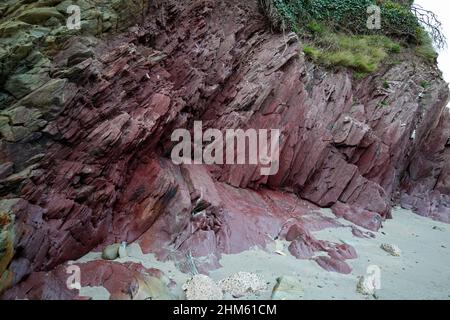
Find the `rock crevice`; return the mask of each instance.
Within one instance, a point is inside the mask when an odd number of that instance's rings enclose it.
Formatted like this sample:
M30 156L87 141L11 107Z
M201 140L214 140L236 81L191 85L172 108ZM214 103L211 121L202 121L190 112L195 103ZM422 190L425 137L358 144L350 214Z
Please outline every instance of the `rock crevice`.
M398 203L424 215L450 223L450 116L445 106L448 100L448 87L435 68L406 53L402 62L386 66L363 80L355 80L349 70L327 70L307 60L301 52L299 39L293 34L272 33L258 7L258 1L166 1L148 10L141 24L102 39L94 39L88 35L73 36L49 61L51 71L43 84L22 97L22 93L3 99L6 105L0 113L1 141L0 191L3 199L1 217L15 216L15 222L0 223L2 238L10 234L9 224L14 223L14 257L0 249L0 274L11 271L10 285L19 283L26 275L36 271L47 271L107 243L139 241L145 251L178 261L182 270L192 268L185 261L187 255L192 256L197 267L206 271L217 266L220 254L239 252L277 237L287 221L294 219L302 228L319 229L334 223L316 211L320 207L331 207L334 213L375 232L383 220L390 217L391 206ZM281 133L280 169L275 176L262 176L257 165L176 166L170 161L171 133L176 128L192 129L194 121L202 120L204 128L279 129ZM331 256L315 259L323 268L349 272L344 260L354 255L350 248L331 247L326 250ZM319 250L313 238L305 242L306 233L292 241L292 251L301 256ZM429 84L425 90L421 85L424 80Z

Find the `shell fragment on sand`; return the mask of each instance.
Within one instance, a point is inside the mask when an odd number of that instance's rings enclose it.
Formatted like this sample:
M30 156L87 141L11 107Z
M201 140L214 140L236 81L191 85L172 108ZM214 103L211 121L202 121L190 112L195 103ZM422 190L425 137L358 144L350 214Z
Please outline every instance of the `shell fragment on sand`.
M399 247L395 245L391 244L385 244L387 243L380 245L381 249L382 249L388 253L393 256L397 256L397 257L401 256L401 251Z

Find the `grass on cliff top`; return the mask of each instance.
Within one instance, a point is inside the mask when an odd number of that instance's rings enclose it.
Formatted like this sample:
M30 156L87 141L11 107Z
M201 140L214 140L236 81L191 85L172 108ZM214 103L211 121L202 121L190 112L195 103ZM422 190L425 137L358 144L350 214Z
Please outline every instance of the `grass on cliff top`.
M282 29L287 28L297 33L304 44L303 50L305 54L317 63L330 67L346 67L362 75L376 71L383 62L396 61L395 55L402 50L411 52L428 62L435 63L437 55L430 35L420 23L424 19L436 32L433 37L442 43L445 39L440 32L440 24L431 12L425 13L425 17L413 13L412 0L265 0L267 15L272 25ZM379 5L383 28L371 30L367 27L367 8L374 4Z
M384 35L352 35L334 32L316 23L307 25L309 30L314 34L312 38L305 40L306 44L303 48L303 53L316 62L330 67L335 66L340 66L350 68L357 72L368 73L375 71L383 61L391 54L399 53L402 47L397 43Z

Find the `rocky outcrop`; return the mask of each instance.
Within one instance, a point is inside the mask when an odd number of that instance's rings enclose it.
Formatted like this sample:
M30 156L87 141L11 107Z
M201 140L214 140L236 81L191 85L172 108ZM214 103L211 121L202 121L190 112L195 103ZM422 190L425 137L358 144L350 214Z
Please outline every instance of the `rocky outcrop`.
M421 215L429 217L443 222L450 223L450 139L450 116L447 110L443 110L441 117L437 116L431 128L412 157L406 172L402 180L400 202L403 207L414 211Z
M174 287L175 283L165 276L162 271L155 269L148 269L137 263L122 263L98 260L77 264L61 264L50 272L37 272L32 274L28 279L7 292L2 298L9 299L50 300L81 300L90 299L90 297L80 295L80 289L86 287L104 287L109 294L111 300L168 300L176 298ZM70 277L74 272L74 266L78 270L80 277L76 278L72 281Z
M290 251L302 258L312 258L325 269L348 273L349 267L344 260L356 256L351 247L317 242L306 232L338 224L316 211L320 207L332 207L335 214L371 230L377 230L397 200L419 212L445 221L450 216L448 178L449 150L448 139L449 117L446 108L448 89L438 71L406 51L396 64L387 65L363 80L356 80L348 70L327 70L308 61L300 51L300 42L294 34L273 34L258 7L258 1L166 1L151 4L144 12L139 6L132 21L140 24L126 30L127 22L102 39L91 37L100 33L87 30L70 37L61 48L44 54L33 47L31 40L24 38L25 47L17 48L21 55L16 60L27 65L27 76L15 65L2 74L2 82L7 92L2 91L0 168L1 214L0 271L9 279L7 286L16 285L29 273L50 271L67 260L75 259L104 244L139 241L144 251L156 253L162 259L174 259L184 271L206 271L217 266L221 253L235 253L280 237L294 225L305 231L292 236ZM251 128L276 128L281 130L280 169L275 176L261 176L257 165L215 166L191 165L176 166L170 161L171 133L176 128L192 129L194 120L203 120L204 129ZM2 8L7 14L0 30L10 30L3 25L14 23L27 30L32 23L41 24L45 18L31 21L18 15L38 7L38 1L19 10L12 4ZM314 257L317 251L327 252L328 256Z

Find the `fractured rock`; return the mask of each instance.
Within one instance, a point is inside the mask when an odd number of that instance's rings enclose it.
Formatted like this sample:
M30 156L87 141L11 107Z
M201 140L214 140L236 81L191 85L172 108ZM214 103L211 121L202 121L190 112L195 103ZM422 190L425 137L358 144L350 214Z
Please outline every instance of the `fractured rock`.
M64 17L61 13L60 14L56 8L48 7L36 7L38 8L34 8L28 9L21 13L18 18L21 21L31 24L42 24L46 22L48 20L53 17L63 21Z
M328 256L319 256L314 259L319 266L328 271L331 271L340 273L345 274L350 274L352 270L350 266L344 261L338 259L334 259Z
M12 259L14 254L14 249L13 244L14 240L14 228L13 230L14 218L13 207L17 204L18 200L16 199L6 199L0 201L0 275L4 276L3 273L7 270L8 266Z
M16 98L26 94L19 102L5 92L0 93L0 103L6 103L4 110L21 106L39 111L47 124L35 132L43 135L36 153L46 153L39 176L24 170L23 157L16 156L34 147L25 141L32 133L20 111L14 119L0 116L0 128L3 139L0 152L5 163L11 162L19 174L10 179L5 194L38 204L22 210L18 249L31 264L26 271L51 269L69 259L76 259L113 237L120 236L129 243L141 237L146 247L163 254L167 244L180 245L181 257L191 248L196 258L207 255L216 258L223 252L240 252L252 246L265 246L268 234L273 240L288 215L301 216L301 208L285 202L298 194L317 205L332 206L337 202L358 209L333 212L370 230L377 230L389 213L391 200L400 186L409 195L400 202L418 212L434 212L433 217L448 218L450 177L443 168L448 159L449 119L447 115L448 86L432 68L411 58L387 67L358 84L347 71L330 72L299 55L299 43L293 35L271 34L257 12L258 1L241 1L239 12L230 1L164 1L168 4L145 12L138 1L117 0L117 9L101 12L84 1L82 33L97 34L109 28L103 21L122 29L137 16L143 20L139 27L125 34L99 39L98 44L77 50L66 48L63 41L48 69L52 79L42 86L39 78L18 76L12 79L24 89ZM211 200L205 220L190 221L192 205L187 180L169 158L170 133L175 127L186 128L195 117L203 121L205 128L279 128L282 133L278 174L264 178L254 165L218 166L204 172L217 192L220 206ZM45 43L56 43L72 35L66 31L53 35L53 28L31 26L24 22L1 29L16 43L0 48L0 83L7 83L11 76L22 74L22 63ZM31 9L31 1L19 9L24 21L41 24L54 23L58 16L52 9ZM403 84L383 98L396 102L383 110L375 107L381 98L372 81L377 77ZM330 257L317 260L328 268L348 271L348 264ZM430 81L429 93L418 103L416 83L425 78ZM292 245L291 250L308 257L310 245L304 239ZM54 74L77 63L75 78L61 79ZM329 255L341 259L355 255L349 249L341 248ZM156 48L171 60L162 64L159 56L149 56ZM93 165L93 172L83 173L82 168ZM18 17L1 10L10 21ZM416 129L416 140L409 140L411 131ZM214 198L209 187L205 191L205 197ZM65 2L56 10L65 15Z

